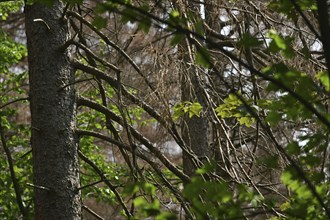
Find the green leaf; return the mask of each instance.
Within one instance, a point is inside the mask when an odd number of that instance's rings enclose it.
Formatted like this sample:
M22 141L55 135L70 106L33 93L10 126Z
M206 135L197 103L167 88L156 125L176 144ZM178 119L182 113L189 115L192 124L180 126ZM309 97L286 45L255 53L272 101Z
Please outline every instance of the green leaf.
M148 203L147 202L143 197L139 197L133 200L135 201L133 202L135 206L139 207L142 206L143 206Z
M290 1L288 0L272 0L274 1L270 1L269 5L268 3L268 8L273 11L275 11L284 14L288 16L288 18L295 20L297 19L297 13L294 8L294 7Z
M258 47L259 46L263 43L260 39L259 41L256 37L251 36L251 34L247 32L248 33L244 33L242 37L238 43L239 46L246 48Z
M21 59L27 55L27 51L25 46L12 40L6 33L1 30L0 31L0 72L7 72L9 67L21 60Z
M162 211L160 214L155 217L155 220L176 220L177 218L175 214Z
M2 19L2 21L6 20L9 14L9 13L13 13L16 12L23 6L24 2L25 1L18 0L16 1L1 2L0 7L0 22Z
M142 32L148 33L151 27L152 23L150 19L144 19L138 23L138 29L144 31Z
M70 4L79 4L83 3L83 0L66 0L64 1Z
M145 192L149 195L155 195L156 191L156 187L152 184L147 182L142 182L141 184L141 188L144 189Z
M201 112L203 108L200 103L196 102L192 103L188 101L185 101L185 102L175 105L173 111L174 109L173 118L175 120L176 120L183 116L186 113L188 113L189 117L190 118L194 116L195 116L199 117Z
M272 169L276 169L278 167L279 163L278 164L279 159L277 155L272 155L274 156L269 156L257 158L257 161L258 163L263 165L267 167L268 168Z
M239 120L240 125L246 125L244 126L250 127L254 122L254 118L250 117L238 117L238 122Z
M291 174L290 170L287 170L283 172L281 176L281 181L285 184L287 185L293 182L292 172Z
M183 40L185 35L179 32L177 32L173 35L175 36L171 39L171 46L175 46Z
M189 107L189 118L194 117L192 116L196 116L199 117L202 109L203 109L203 108L200 103L196 102L192 103Z
M306 10L317 10L317 8L316 1L310 0L299 0L298 3L299 7L300 5L301 10L305 11Z
M301 159L302 164L305 164L310 166L311 167L318 167L316 166L320 165L321 161L319 157L319 156L312 155L310 154L305 155L307 156L302 156Z
M299 153L301 152L301 148L298 143L298 142L295 141L287 145L287 150L290 155L300 154Z
M96 16L93 21L92 23L97 29L101 29L106 27L107 23L107 19L104 18L100 16Z
M159 200L155 200L151 202L145 201L147 200L142 197L135 198L133 202L136 207L140 207L141 208L143 212L145 212L147 216L155 216L159 214L160 214L160 204Z
M285 50L287 47L287 45L284 39L279 35L277 33L275 30L270 30L268 33L268 37L269 37L274 40L273 41L279 50L280 49Z
M170 15L171 18L179 18L180 15L179 11L175 10L172 10L169 15Z
M330 80L328 72L324 71L322 71L317 74L317 79L319 79L322 84L329 93L330 89Z
M254 124L255 119L249 115L249 114L246 107L241 101L235 94L230 94L224 101L225 103L218 106L215 110L218 116L222 118L232 118L232 117L237 119L241 125L245 125L249 128L253 122ZM249 103L249 100L245 102Z
M181 16L179 12L180 11L174 10L172 10L169 14L169 19L168 17L167 22L174 26L180 26L185 27L186 25L186 19ZM173 31L174 30L176 30L169 27L169 29Z
M136 22L138 17L139 17L136 11L132 9L128 8L126 8L122 10L121 13L122 14L121 21L124 23L132 22L132 23Z
M195 29L196 33L197 33L202 36L204 35L204 23L203 19L198 18L194 19L197 20L194 24Z
M278 112L274 111L270 111L267 115L266 117L266 121L269 122L270 125L273 126L277 124L278 122L282 120L282 114L281 114Z
M184 104L180 103L180 104L175 105L173 109L174 113L173 114L173 119L176 120L182 117L185 113Z
M294 51L291 45L293 40L294 39L289 37L285 38L284 38L278 34L275 30L270 30L267 35L268 37L272 39L272 40L269 46L268 50L273 53L278 53L276 52L282 51L283 55L287 58L292 58L294 55Z
M209 68L210 66L211 57L208 50L206 48L202 47L201 47L197 49L196 54L196 63L200 65L205 68Z
M205 174L209 172L213 172L216 171L217 163L216 161L212 161L209 163L207 163L203 166L199 168L195 171L197 175L198 174Z
M272 101L270 100L264 99L260 99L258 100L257 101L258 107L265 108L263 109L268 109L269 107L272 103Z

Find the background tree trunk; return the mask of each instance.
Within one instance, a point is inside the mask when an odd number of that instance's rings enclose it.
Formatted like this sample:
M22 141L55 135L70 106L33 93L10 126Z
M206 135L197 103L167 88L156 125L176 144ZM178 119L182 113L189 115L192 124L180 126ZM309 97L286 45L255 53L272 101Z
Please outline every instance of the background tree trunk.
M197 76L193 72L195 68L191 66L186 68L188 69L181 78L181 83L182 101L196 102L200 103L203 107L202 114L200 117L194 116L190 118L186 114L183 119L182 132L182 136L185 142L190 149L196 156L199 160L204 161L208 157L210 152L208 142L208 122L204 114L205 108L205 103L201 89L199 88ZM196 167L193 162L193 158L185 153L183 153L183 165L184 173L191 176L195 173Z
M62 18L63 6L61 2L56 1L53 6L49 7L37 4L27 6L25 10L26 18L26 29L29 60L30 104L32 119L32 135L31 139L33 152L33 167L35 191L35 219L51 220L52 219L81 219L81 202L80 194L77 190L79 186L79 172L77 148L77 140L74 134L76 110L75 97L75 92L73 86L66 86L74 81L74 73L69 61L69 51L60 51L59 47L65 43L69 37L69 32L67 22Z
M199 79L200 73L200 69L194 65L195 48L187 40L180 43L179 55L182 61L180 80L181 80L181 96L182 102L198 102L203 108L200 117L194 116L190 118L186 115L183 117L182 134L183 139L189 148L189 150L195 154L198 160L205 161L210 156L210 152L208 140L209 127L207 118L206 117L206 110L207 104L202 91L200 83L201 83L201 79ZM194 164L194 159L183 151L183 169L185 174L192 176L195 172L196 168L196 164ZM199 9L199 4L192 4L183 0L179 6L181 13L185 14L189 10L197 12Z

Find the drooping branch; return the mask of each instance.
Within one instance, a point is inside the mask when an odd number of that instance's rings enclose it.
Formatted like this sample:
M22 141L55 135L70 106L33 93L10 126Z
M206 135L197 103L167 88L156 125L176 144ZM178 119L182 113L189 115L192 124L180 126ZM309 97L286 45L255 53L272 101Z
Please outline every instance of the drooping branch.
M82 17L77 13L72 11L68 11L67 14L69 16L75 17L77 19L82 23L84 24L92 30L99 36L100 36L103 41L107 44L112 47L120 53L132 66L135 70L144 80L148 86L148 87L152 89L152 91L156 91L153 87L152 85L147 78L142 72L140 69L131 57L123 50L116 44L113 42L100 31L93 25Z
M86 205L82 205L82 208L86 210L86 211L92 215L97 219L100 220L104 220L104 218L103 218L96 213L88 207Z
M73 40L69 41L68 42L69 45L74 45L81 49L92 58L99 62L106 67L112 70L117 73L118 72L120 72L120 69L119 69L114 65L102 59L98 56L86 46L80 43Z
M130 152L132 151L132 148L128 145L124 143L118 141L110 137L97 132L85 130L80 130L80 129L76 131L76 134L80 137L85 136L89 136L98 138L107 142L115 145L119 148L122 148ZM138 157L149 163L153 163L152 162L148 156L137 151L136 153Z
M146 147L147 147L150 152L154 154L165 166L177 176L184 182L189 182L190 178L186 175L172 163L170 161L165 155L163 155L161 151L155 147L154 147L152 143L135 129L130 125L128 125L129 127L130 132L132 133L133 137ZM89 107L104 114L104 115L108 115L112 120L123 126L124 126L122 118L109 109L95 102L82 97L79 97L77 101L78 106L84 106Z
M4 104L1 106L0 105L0 109L1 109L7 106L17 102L24 101L28 101L29 99L29 97L23 97L25 98L20 98L16 99Z
M291 95L303 105L311 112L318 117L319 120L329 128L330 128L330 121L312 105L309 101L305 99L300 95L280 81L269 75L264 74L255 68L251 66L245 62L239 57L224 48L212 39L209 39L202 35L194 31L179 24L173 24L173 23L161 18L142 9L134 6L129 3L116 0L113 1L119 4L133 10L153 20L169 27L186 36L197 48L200 44L197 39L209 45L213 48L218 50L220 52L233 60L243 67L247 69L252 73L273 84L287 92Z
M107 179L102 170L100 170L98 166L92 161L87 158L81 151L78 151L79 157L85 162L91 166L94 170L100 177L103 181L110 189L115 195L118 201L124 210L126 215L130 218L132 215L132 213L130 213L120 195L116 189L116 187Z
M168 120L171 122L167 122L159 113L146 103L134 95L127 91L127 90L123 85L119 85L122 87L122 91L123 95L135 104L136 104L142 107L148 114L159 122L163 127L167 129L177 143L186 154L187 154L197 162L198 162L198 159L190 149L188 148L177 130L173 120ZM98 77L103 80L107 82L112 87L115 89L119 87L117 80L96 68L77 62L73 62L72 64L74 68L79 69L96 77Z
M187 215L192 216L189 209L188 208L186 203L183 198L181 194L169 181L165 176L163 172L162 172L158 163L154 162L150 156L145 154L144 152L139 152L139 148L135 153L137 157L138 157L148 163L154 170L165 185L170 191L172 191L175 196L182 204L183 209L186 211ZM121 142L119 142L110 137L109 137L97 132L84 130L77 130L76 132L79 137L85 136L89 136L93 137L98 138L105 141L115 145L119 147L119 148L123 148L128 151L131 152L132 148L129 146Z

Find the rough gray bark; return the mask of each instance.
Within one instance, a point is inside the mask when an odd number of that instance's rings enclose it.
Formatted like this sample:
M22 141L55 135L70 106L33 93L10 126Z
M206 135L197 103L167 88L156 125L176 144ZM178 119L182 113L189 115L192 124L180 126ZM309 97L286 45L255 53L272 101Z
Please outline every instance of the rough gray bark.
M68 51L60 51L59 47L65 43L69 38L69 34L67 22L62 17L63 6L61 2L55 1L54 5L50 7L37 4L30 5L25 7L27 43L28 50L30 93L30 104L32 119L32 135L31 139L33 152L33 167L35 199L35 219L60 220L81 219L81 200L79 190L79 169L77 147L77 140L74 134L76 110L75 97L75 92L73 86L63 87L74 81L74 72L70 65Z
M187 115L183 118L182 131L182 137L188 147L190 148L189 151L195 154L197 158L191 158L191 155L183 153L183 172L189 176L193 176L197 167L196 159L203 161L208 157L210 153L208 139L208 132L209 130L208 121L204 114L207 105L200 85L199 72L200 70L195 66L193 57L195 48L190 45L188 41L186 41L181 43L178 51L179 59L182 60L182 65L180 69L181 95L182 102L188 101L191 102L199 102L203 107L203 113L200 117L194 116L190 119ZM182 14L186 14L187 10L198 11L198 4L192 4L186 1L177 1L179 10Z
M185 142L192 152L196 155L199 160L204 161L208 157L210 153L208 141L208 119L203 115L199 116L201 117L194 116L190 118L186 115L183 120L182 133L183 138ZM194 68L190 68L182 78L181 85L182 97L182 101L198 102L204 107L203 111L205 111L205 103L202 92L199 87L198 82L197 76L193 74ZM192 176L195 172L196 168L190 155L183 153L183 169L185 174Z
M219 132L216 137L212 137L215 140L211 150L215 156L211 159L215 160L217 165L216 169L218 175L225 179L229 177L226 171L225 167L229 168L231 165L229 161L230 156L226 148L220 144L219 139L226 140L225 134L220 132L222 131L215 127L213 133ZM213 30L221 30L222 26L220 18L221 12L218 5L223 5L228 3L222 0L204 0L205 6L204 10L205 16L205 21L208 26ZM220 89L219 93L223 95L225 99L228 94L221 92L220 91L227 89L220 85L215 85ZM210 39L216 42L216 39L212 39L211 34L206 30L206 38ZM212 78L212 70L209 70L209 74L210 74ZM224 148L221 151L220 148ZM221 59L221 57L218 58Z

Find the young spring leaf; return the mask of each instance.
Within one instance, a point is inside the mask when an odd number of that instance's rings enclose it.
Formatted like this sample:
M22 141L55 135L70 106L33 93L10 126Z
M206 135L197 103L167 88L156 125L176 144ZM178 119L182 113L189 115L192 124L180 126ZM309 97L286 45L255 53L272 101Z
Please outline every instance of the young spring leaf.
M203 47L201 47L197 49L196 56L196 63L202 66L203 67L208 68L210 67L210 63L211 57L207 49Z

